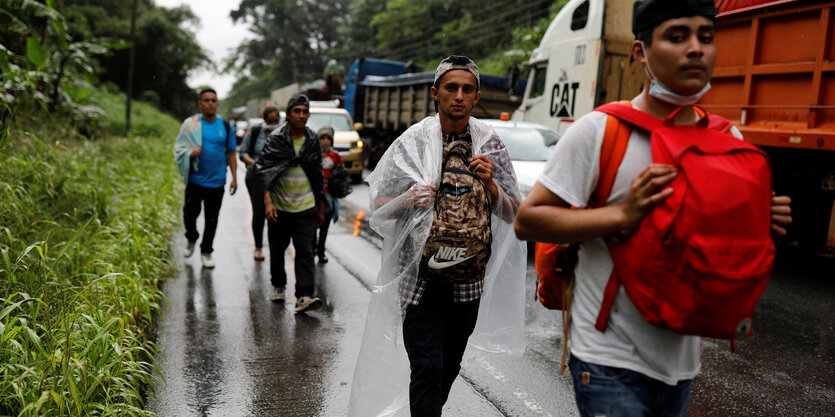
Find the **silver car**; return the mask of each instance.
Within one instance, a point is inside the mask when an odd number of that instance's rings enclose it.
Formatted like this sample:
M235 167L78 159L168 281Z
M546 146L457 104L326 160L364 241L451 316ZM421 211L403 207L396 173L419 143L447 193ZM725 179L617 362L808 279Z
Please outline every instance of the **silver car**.
M529 192L538 179L560 136L559 133L548 127L535 123L499 120L500 119L480 119L494 128L505 146L511 159L517 178L522 198L526 197Z

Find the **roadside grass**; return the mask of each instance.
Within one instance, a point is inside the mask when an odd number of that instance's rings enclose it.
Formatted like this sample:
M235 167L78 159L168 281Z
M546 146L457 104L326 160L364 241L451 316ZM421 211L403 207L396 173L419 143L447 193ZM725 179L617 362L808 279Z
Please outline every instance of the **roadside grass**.
M179 122L146 106L140 106L136 126L144 126L146 135L129 137L106 136L94 141L84 139L70 129L28 122L26 129L12 128L4 140L0 140L0 415L41 416L143 415L143 390L149 387L155 346L147 337L163 298L158 285L171 274L169 239L177 220L182 186L170 152ZM118 113L120 97L102 93L100 105L110 114ZM121 119L125 109L121 102Z

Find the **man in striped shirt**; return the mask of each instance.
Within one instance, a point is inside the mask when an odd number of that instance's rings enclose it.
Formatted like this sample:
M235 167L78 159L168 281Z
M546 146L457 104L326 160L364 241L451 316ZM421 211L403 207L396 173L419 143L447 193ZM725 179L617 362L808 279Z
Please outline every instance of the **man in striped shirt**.
M291 240L295 249L296 302L295 311L300 312L321 307L322 301L314 295L314 261L313 242L315 230L323 222L327 203L323 190L323 175L320 142L315 132L305 126L309 115L309 100L305 95L296 94L289 101L286 112L287 123L275 130L267 140L261 154L256 163L256 182L264 191L265 213L268 220L268 237L270 252L271 282L274 288L271 301L284 302L287 277L284 267L284 253Z

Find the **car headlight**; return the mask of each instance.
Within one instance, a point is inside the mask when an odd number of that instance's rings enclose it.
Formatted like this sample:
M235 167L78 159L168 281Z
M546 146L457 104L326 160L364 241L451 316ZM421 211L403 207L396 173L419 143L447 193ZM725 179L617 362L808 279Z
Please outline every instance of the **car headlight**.
M351 148L363 148L364 144L362 140L361 139L356 141L351 142Z

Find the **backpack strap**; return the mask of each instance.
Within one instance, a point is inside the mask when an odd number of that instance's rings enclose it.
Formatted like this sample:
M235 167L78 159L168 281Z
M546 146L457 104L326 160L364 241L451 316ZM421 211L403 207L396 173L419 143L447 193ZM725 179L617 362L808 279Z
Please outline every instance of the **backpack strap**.
M258 126L253 127L251 131L250 132L250 146L252 147L252 151L249 153L253 153L255 148L255 145L260 134L263 126L262 125L258 125Z
M609 103L595 108L595 111L606 113L632 125L637 126L649 131L652 131L664 125L664 121L644 112L635 109L630 106L629 107L616 104L617 103Z
M630 126L614 116L608 115L602 144L599 165L599 175L597 184L588 203L589 208L601 207L605 205L611 193L617 172L625 154L631 132ZM566 285L563 300L563 306L562 313L564 338L563 353L559 373L563 373L566 366L571 315L571 294L573 290L573 279ZM610 106L628 108L632 107L631 101L626 100L606 105Z
M630 126L621 122L619 118L609 114L604 135L599 164L599 175L597 187L593 193L589 203L589 207L601 207L605 205L611 193L617 172L625 154L631 130ZM625 100L607 104L601 107L619 108L632 110L631 101Z

